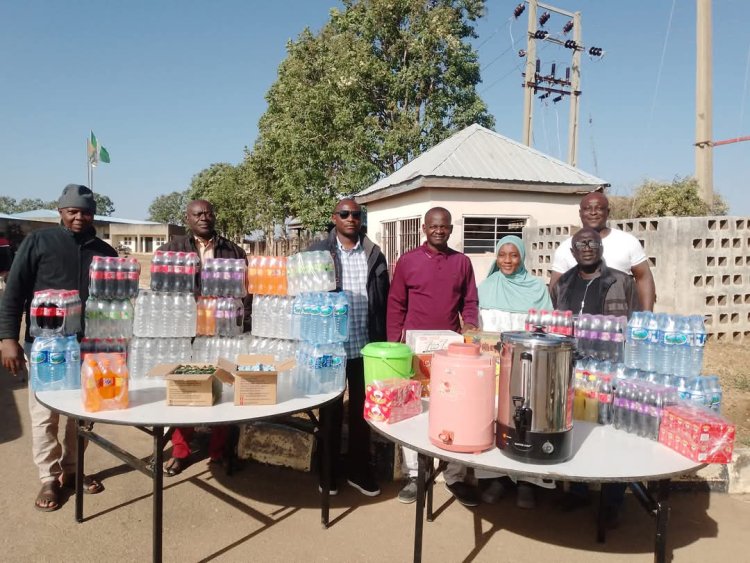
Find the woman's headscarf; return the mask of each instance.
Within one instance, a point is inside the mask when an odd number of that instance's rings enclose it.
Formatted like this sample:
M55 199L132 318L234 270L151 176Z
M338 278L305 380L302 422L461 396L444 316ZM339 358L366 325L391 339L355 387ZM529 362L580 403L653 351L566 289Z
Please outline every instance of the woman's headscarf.
M499 240L495 248L495 258L489 271L488 276L478 287L479 307L485 309L495 309L508 312L526 312L531 308L552 310L553 306L546 285L539 279L528 272L525 267L525 248L522 240L518 236L508 235ZM501 247L507 244L512 244L518 249L521 261L516 271L509 275L502 274L497 265L497 255Z

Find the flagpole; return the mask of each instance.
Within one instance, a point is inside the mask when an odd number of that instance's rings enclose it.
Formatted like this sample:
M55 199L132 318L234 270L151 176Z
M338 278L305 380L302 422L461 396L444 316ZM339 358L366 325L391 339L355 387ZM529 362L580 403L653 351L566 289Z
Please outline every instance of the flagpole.
M86 160L87 180L87 186L91 185L90 184L90 170L89 165L88 146L89 142L87 138L86 145L86 150L85 152L86 156Z

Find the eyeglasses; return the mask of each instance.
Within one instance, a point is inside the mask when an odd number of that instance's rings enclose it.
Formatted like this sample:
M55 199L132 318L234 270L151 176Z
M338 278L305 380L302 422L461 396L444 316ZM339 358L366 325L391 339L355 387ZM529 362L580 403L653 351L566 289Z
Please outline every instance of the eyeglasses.
M355 220L361 219L362 211L341 210L333 213L341 218L345 220L349 218L350 214Z
M590 240L586 240L582 241L578 241L574 243L575 248L579 250L583 250L588 247L593 250L597 250L602 246L601 242Z

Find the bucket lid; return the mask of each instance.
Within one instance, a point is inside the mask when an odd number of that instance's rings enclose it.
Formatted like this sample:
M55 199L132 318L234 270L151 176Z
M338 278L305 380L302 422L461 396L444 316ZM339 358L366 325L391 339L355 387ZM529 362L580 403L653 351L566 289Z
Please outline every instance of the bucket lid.
M411 348L407 345L402 343L382 342L373 342L366 345L361 351L362 355L373 358L398 359L402 359L411 358L413 355Z

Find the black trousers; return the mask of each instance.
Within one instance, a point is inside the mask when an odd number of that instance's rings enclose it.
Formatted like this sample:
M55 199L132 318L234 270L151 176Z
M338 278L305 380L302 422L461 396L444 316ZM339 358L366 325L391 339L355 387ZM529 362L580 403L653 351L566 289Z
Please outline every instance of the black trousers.
M346 456L347 473L350 478L355 478L367 474L370 470L370 428L363 416L365 393L363 360L361 357L347 360L346 369L346 378L349 396L348 411L348 450ZM343 421L343 397L329 407L320 411L321 424L329 416L332 427L332 442L329 449L331 457L332 478L331 487L335 486L341 473L339 454L341 449L341 433Z

